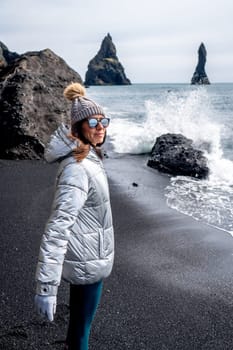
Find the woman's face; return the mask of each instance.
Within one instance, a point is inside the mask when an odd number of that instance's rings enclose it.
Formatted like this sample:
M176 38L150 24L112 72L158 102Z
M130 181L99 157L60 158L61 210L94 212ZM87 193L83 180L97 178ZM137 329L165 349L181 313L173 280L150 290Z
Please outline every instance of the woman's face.
M106 131L106 127L103 126L100 121L103 119L107 119L100 115L94 115L83 122L82 127L83 136L93 145L96 146L97 144L101 144L104 140L105 135ZM91 127L89 124L90 120L93 120L91 119L96 119L98 122L96 126L95 127Z

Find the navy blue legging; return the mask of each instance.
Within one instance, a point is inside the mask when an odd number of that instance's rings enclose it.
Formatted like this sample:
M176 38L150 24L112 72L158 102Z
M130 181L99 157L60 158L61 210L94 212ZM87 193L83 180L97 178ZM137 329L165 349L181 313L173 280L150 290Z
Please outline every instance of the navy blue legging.
M101 297L102 287L102 281L96 283L88 285L70 285L70 317L67 336L66 342L68 346L68 350L88 350L88 345L89 337L91 326L93 320Z

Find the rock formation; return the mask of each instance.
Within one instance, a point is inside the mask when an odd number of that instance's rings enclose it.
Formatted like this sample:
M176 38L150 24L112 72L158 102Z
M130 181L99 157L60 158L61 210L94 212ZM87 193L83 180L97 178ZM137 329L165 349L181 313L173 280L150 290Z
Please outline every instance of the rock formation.
M65 61L50 50L46 49L38 52L29 52L19 56L0 71L0 138L1 142L0 151L0 158L13 159L37 159L43 157L44 145L47 141L49 136L60 123L68 121L69 117L70 104L63 96L63 90L71 81L82 82L80 75L68 66Z
M9 51L6 45L4 45L0 40L0 71L4 68L9 64L10 64L15 60L20 57L20 55L14 52Z
M116 48L112 41L110 34L108 34L103 40L99 51L95 57L89 62L88 68L85 79L85 85L129 85L131 84L130 80L126 76L122 64L120 63L116 54Z
M205 71L206 58L207 54L206 49L203 43L202 42L198 50L198 63L196 67L195 71L191 80L191 83L192 85L197 84L210 84L209 80Z
M194 149L192 145L192 140L188 139L180 134L164 134L157 138L155 144L152 149L151 157L148 161L147 165L160 171L174 175L184 175L202 179L208 177L209 170L207 164L207 160L204 156L202 151Z

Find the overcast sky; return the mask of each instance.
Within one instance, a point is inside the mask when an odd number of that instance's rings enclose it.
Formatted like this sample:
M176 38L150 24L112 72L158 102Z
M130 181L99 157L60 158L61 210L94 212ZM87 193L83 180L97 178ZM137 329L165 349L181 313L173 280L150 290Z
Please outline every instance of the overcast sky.
M206 45L207 55L206 72L211 82L233 82L233 0L112 0L10 0L0 0L0 40L7 46L10 51L21 53L49 48L61 57L84 78L89 61L95 56L100 47L103 38L110 33L117 50L117 56L124 67L127 77L134 83L153 83L180 82L189 83L197 63L197 50L202 41Z

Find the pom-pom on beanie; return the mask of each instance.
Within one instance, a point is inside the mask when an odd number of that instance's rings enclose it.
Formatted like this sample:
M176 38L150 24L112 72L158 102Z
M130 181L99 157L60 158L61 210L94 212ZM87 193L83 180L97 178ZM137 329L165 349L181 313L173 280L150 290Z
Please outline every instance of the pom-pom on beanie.
M71 114L71 125L75 124L77 122L92 116L97 115L101 115L105 116L105 114L102 107L96 103L85 96L86 91L84 87L79 83L73 83L69 85L68 85L64 91L64 95L68 100L72 101Z

